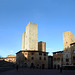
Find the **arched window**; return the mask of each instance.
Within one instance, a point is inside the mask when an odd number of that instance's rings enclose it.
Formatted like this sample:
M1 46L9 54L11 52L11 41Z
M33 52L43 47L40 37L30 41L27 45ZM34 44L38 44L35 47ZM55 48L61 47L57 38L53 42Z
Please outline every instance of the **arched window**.
M60 58L57 58L57 61L60 61Z
M55 61L56 61L56 58L52 59Z
M34 66L34 63L31 63L31 68L35 67Z
M46 60L46 57L44 57L44 60Z
M39 60L41 60L41 57L39 57Z

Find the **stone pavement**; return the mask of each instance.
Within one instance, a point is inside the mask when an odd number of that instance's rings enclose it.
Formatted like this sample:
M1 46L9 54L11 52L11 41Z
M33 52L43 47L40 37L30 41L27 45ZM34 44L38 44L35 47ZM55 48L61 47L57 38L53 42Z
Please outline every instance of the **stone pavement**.
M5 72L1 72L0 75L75 75L75 70L63 70L63 72L61 74L59 70L53 70L47 69L49 70L45 69L41 70L43 69L19 69L18 72L15 68L14 70L7 71Z

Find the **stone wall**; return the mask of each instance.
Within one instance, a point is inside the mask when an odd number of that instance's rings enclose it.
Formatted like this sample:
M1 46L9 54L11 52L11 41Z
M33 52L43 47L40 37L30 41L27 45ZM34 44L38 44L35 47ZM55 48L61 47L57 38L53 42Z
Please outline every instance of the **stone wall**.
M34 51L29 52L31 51L27 52L22 51L18 53L17 54L17 64L21 65L20 66L24 65L22 66L27 65L27 67L31 67L33 63L33 66L35 66L35 68L48 68L48 53L44 52L45 53L41 52L42 53L38 52L39 51L35 52L37 51L33 52ZM38 54L40 53L40 55Z
M57 52L54 52L53 55L53 68L60 68L63 64L63 52L61 51Z

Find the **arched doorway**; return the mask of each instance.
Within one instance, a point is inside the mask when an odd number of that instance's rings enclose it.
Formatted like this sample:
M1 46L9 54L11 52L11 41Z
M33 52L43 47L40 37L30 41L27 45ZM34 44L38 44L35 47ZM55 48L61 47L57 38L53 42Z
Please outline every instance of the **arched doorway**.
M56 65L54 65L54 69L56 69Z
M27 63L24 63L24 67L27 67Z
M42 69L46 68L45 67L45 64L42 64Z
M58 63L57 67L58 71L60 69L60 65Z
M34 68L34 63L31 63L31 68Z

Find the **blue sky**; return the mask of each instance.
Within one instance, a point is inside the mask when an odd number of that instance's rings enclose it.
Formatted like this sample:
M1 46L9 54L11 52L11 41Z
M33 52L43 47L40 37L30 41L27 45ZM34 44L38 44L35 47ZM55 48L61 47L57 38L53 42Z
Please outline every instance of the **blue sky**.
M22 34L25 30L26 25L30 22L37 23L38 25L38 41L42 41L46 42L46 51L49 52L50 55L52 55L52 52L56 51L63 50L63 32L71 31L71 32L75 34L75 0L0 0L0 55L4 57L5 57L10 54L16 55L14 54L19 51L20 49L21 51L22 45Z

